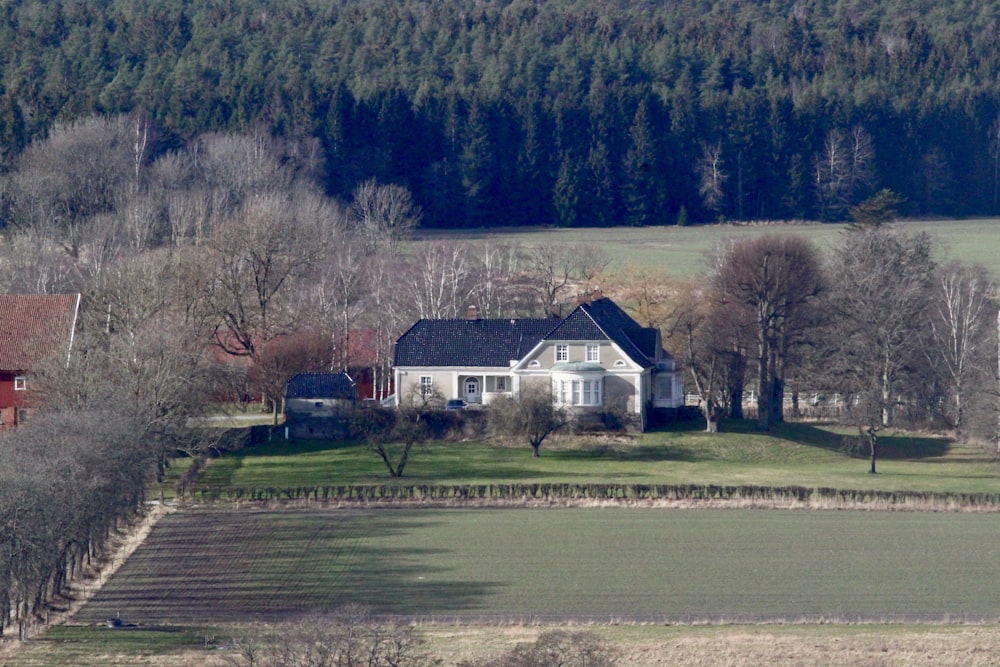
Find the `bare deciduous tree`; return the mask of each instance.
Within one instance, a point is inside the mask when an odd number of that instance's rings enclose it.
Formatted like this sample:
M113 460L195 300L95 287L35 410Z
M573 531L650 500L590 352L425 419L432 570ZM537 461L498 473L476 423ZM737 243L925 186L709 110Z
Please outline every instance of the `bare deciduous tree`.
M54 126L46 138L30 145L18 158L14 169L7 179L6 195L10 213L10 224L21 229L29 227L44 230L47 236L61 245L74 258L79 255L81 245L87 237L87 221L96 214L114 212L133 183L134 162L131 120L124 116L91 117Z
M543 633L532 643L519 645L510 651L499 657L491 660L459 663L459 667L612 667L619 664L619 657L615 651L601 642L597 636L590 632L584 631L551 630Z
M473 268L472 285L469 305L476 305L481 315L486 318L495 318L517 314L523 296L516 283L523 249L519 245L500 242L488 241L475 248L473 255L478 259Z
M351 206L351 228L357 231L363 241L366 250L369 254L383 251L394 253L398 250L400 242L406 239L419 224L422 214L406 188L396 184L380 185L373 179L369 179L355 189Z
M690 381L700 400L698 406L706 420L706 432L718 433L726 400L725 392L726 360L722 353L723 328L715 326L718 308L716 303L707 296L705 286L690 282L679 284L676 299L667 322L665 340L689 375Z
M721 141L714 144L703 144L702 149L702 156L698 165L699 187L699 193L706 208L717 213L721 212L724 200L724 185L728 177L724 169Z
M653 268L642 267L629 263L612 278L615 293L621 297L622 304L642 326L661 328L666 325L670 315L675 287L669 277L664 271Z
M997 307L992 300L997 286L982 266L969 267L952 262L937 272L931 303L930 333L933 344L926 349L928 360L939 372L948 390L949 406L946 417L960 439L964 439L966 427L965 413L969 393L982 392L982 387L991 385L992 360L995 350L993 333Z
M225 224L217 228L208 244L205 260L210 272L203 303L205 313L214 332L214 341L226 354L247 357L256 362L263 345L274 338L297 329L296 314L290 306L299 281L311 275L328 239L323 236L319 222L298 215L300 209L285 196L274 194L255 197ZM277 396L268 396L273 408L277 408Z
M878 450L878 433L891 424L898 408L926 383L916 379L922 370L928 325L928 310L935 270L931 240L926 234L908 235L883 226L856 230L849 233L835 255L838 273L828 305L834 315L823 339L824 374L828 385L837 389L846 397L844 420L857 427L869 446L871 473L875 473Z
M818 253L803 237L767 235L733 244L725 253L713 278L715 296L724 307L745 309L747 322L752 324L756 338L758 381L758 427L764 430L783 420L784 383L791 352L818 325L816 304L826 288Z
M410 288L410 293L418 318L443 319L455 318L467 308L473 289L473 278L474 262L467 244L450 241L433 241L421 245L408 267L410 279L406 281Z
M554 403L552 392L549 387L541 385L523 386L517 396L503 396L495 400L489 407L489 415L490 429L497 435L503 437L526 438L532 450L532 457L538 457L541 445L549 436L570 423L572 417L565 408Z

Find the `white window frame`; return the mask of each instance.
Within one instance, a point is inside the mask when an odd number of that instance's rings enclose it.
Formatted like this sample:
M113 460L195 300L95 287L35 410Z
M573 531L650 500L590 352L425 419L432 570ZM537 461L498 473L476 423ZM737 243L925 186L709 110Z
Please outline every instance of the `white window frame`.
M14 377L14 391L26 391L27 387L27 383L26 376L20 375Z
M495 378L495 391L500 392L507 392L507 378L504 376L499 376Z
M600 361L600 345L596 344L588 343L586 346L586 350L585 361L599 363Z
M555 363L565 362L569 362L569 346L566 344L555 344Z
M421 397L426 397L431 395L433 391L433 376L426 375L422 375L419 377L420 393Z
M673 400L673 380L672 376L665 375L661 375L657 376L658 390L658 394L657 398L664 400Z
M555 399L562 405L577 407L598 407L602 406L603 378L590 378L575 376L556 380L554 387Z

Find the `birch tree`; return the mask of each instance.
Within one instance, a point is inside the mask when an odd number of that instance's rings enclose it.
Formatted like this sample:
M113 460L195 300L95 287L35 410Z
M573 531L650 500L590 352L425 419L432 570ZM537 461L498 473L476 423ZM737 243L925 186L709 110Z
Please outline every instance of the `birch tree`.
M937 368L947 389L948 405L945 416L961 441L965 438L967 405L970 392L982 392L983 384L989 384L994 348L993 327L997 308L992 298L996 291L996 284L983 267L951 263L941 269L935 277L931 302L930 331L933 344L927 348L927 360Z

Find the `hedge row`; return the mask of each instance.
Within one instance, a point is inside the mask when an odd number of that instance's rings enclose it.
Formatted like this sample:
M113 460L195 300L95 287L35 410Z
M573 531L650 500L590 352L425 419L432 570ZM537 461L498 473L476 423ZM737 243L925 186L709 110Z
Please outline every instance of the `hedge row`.
M795 486L775 487L748 485L657 485L629 484L513 483L476 485L350 485L278 487L203 487L188 492L187 498L200 501L239 500L260 501L293 500L339 502L490 500L501 501L540 500L643 500L692 501L719 500L787 502L829 502L833 504L864 504L946 506L1000 509L1000 493L943 493L935 492L852 490Z

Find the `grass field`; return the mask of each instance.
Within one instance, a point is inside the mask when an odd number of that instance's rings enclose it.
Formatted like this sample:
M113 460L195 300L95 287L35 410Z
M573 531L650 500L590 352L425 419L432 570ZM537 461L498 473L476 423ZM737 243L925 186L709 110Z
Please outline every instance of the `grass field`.
M324 442L272 443L213 460L198 483L203 486L251 487L285 487L375 483L436 484L491 484L511 482L563 483L705 484L820 487L863 490L928 491L963 493L1000 493L996 459L975 447L952 446L947 439L896 434L883 437L879 475L869 475L866 459L842 452L840 432L805 424L786 424L774 436L756 432L748 422L728 423L729 433L706 434L695 424L624 438L565 438L543 445L541 457L531 458L529 446L507 446L478 442L433 443L414 450L402 480L391 480L381 460L364 446Z
M451 232L426 232L419 234L420 239L446 238L518 242L528 246L575 244L590 244L606 249L615 267L620 267L626 263L660 268L676 277L688 277L702 270L705 256L723 240L772 233L800 233L810 237L823 251L835 247L847 226L842 224L775 224L771 225L712 225L672 227L505 230L466 230ZM979 263L990 269L993 275L1000 276L1000 221L993 219L974 220L937 220L900 222L895 224L907 230L928 232L941 242L941 259L956 258L971 263Z
M1000 551L995 515L978 513L822 512L741 510L586 509L278 510L248 512L230 508L201 507L165 516L145 543L74 619L80 623L98 623L115 615L140 627L279 620L298 613L329 611L353 602L382 613L450 620L500 621L687 622L702 620L974 620L1000 618L1000 563L986 555Z

